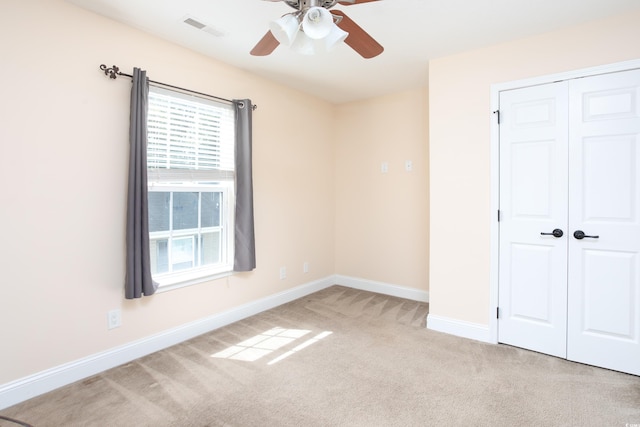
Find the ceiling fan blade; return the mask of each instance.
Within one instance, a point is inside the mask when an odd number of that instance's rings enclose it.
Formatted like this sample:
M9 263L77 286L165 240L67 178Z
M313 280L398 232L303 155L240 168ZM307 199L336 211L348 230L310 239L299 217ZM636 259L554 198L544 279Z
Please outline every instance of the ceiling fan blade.
M280 44L269 30L263 37L255 46L250 52L251 55L256 56L264 56L268 55L274 51L276 47Z
M350 5L364 3L374 1L380 1L378 0L341 0L337 2L339 3L339 4L347 6Z
M383 47L364 30L342 12L337 10L331 10L331 13L343 17L337 25L341 29L349 34L344 42L348 45L364 58L367 59L372 58L380 54L384 51Z

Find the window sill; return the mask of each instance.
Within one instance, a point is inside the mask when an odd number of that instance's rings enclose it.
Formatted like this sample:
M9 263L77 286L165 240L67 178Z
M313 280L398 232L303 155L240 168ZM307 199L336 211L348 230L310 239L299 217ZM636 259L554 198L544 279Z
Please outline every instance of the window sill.
M220 270L208 272L204 271L195 271L178 274L160 278L153 278L160 285L155 293L161 293L189 286L222 278L227 277L233 274L233 270L218 271Z

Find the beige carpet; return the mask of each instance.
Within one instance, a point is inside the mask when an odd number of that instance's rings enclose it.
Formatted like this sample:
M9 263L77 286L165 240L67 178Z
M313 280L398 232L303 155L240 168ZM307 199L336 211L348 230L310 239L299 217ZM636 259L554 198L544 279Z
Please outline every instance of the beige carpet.
M53 426L432 426L640 426L640 378L571 362L507 346L486 344L426 330L423 324L429 305L392 297L336 286L31 400L0 412L38 427ZM0 421L1 427L16 425Z

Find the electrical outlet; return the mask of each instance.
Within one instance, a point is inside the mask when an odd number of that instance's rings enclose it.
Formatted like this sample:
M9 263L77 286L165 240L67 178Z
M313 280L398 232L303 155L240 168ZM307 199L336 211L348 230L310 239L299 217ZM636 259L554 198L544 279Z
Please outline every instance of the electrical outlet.
M108 312L108 329L112 329L120 327L122 323L121 314L121 310L119 309L113 309Z
M282 280L286 279L287 276L286 271L286 267L281 267L280 270L280 279Z
M381 163L381 173L388 173L389 167L388 161L387 163L386 161Z
M308 273L309 271L309 262L305 261L303 264L303 273Z

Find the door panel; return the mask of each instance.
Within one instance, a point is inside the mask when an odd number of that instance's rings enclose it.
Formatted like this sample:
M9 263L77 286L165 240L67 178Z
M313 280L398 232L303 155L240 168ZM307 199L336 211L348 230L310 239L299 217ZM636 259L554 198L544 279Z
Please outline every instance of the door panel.
M583 146L582 164L583 178L582 188L583 210L583 223L594 223L604 221L630 222L635 220L634 209L636 204L635 189L636 162L635 149L635 138L627 135L620 136L594 137L585 137L582 142ZM610 164L614 167L606 167Z
M539 219L551 219L552 214L553 192L551 178L553 163L553 158L556 145L554 140L543 140L541 141L514 141L511 146L511 177L512 181L511 192L511 214L514 220Z
M606 338L615 338L636 339L636 329L633 324L635 283L635 267L637 263L637 254L631 253L591 250L583 250L583 278L584 276L582 331L592 336L600 335Z
M500 93L501 124L500 129L500 268L499 305L501 312L498 324L498 337L500 342L566 358L566 334L567 214L567 129L567 83L561 82ZM565 235L559 238L541 233L550 233L557 228L563 229Z
M540 245L511 244L511 280L510 317L515 320L535 323L547 327L553 327L551 299L553 282L550 278L554 270L553 257L553 247Z
M640 70L635 70L574 80L569 83L570 97L569 229L571 234L577 229L597 238L569 239L568 307L568 359L640 375L640 137Z

